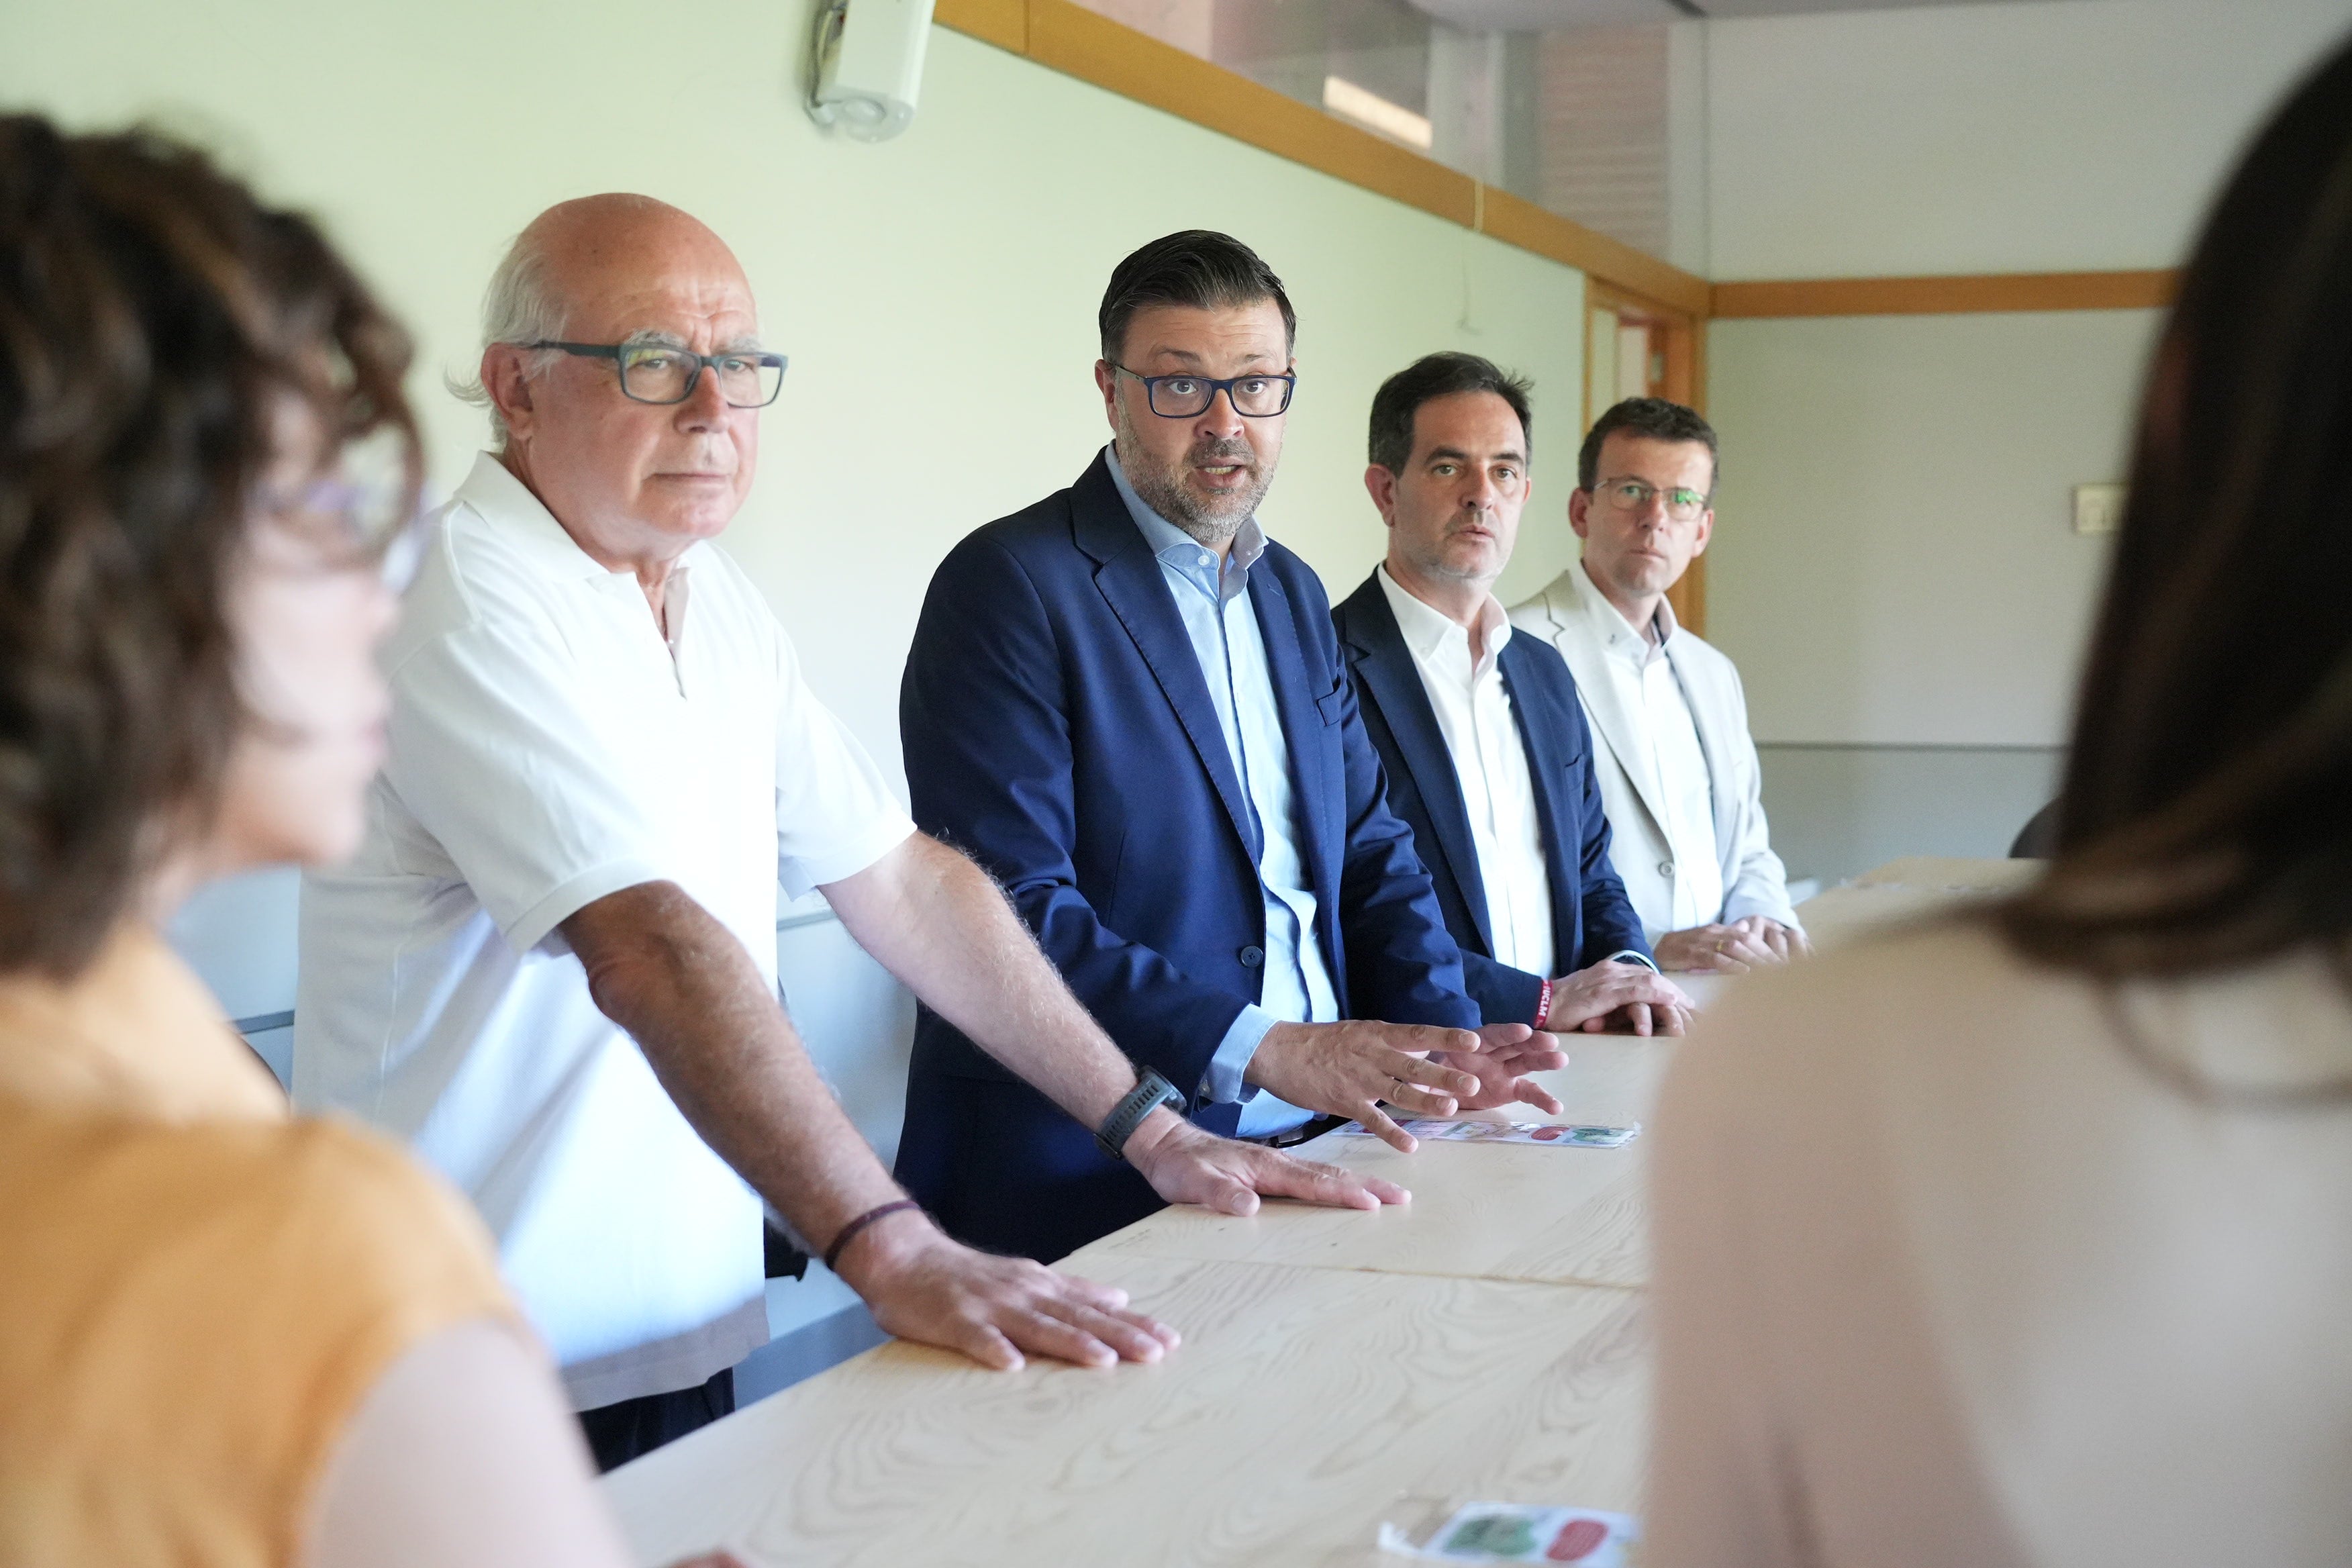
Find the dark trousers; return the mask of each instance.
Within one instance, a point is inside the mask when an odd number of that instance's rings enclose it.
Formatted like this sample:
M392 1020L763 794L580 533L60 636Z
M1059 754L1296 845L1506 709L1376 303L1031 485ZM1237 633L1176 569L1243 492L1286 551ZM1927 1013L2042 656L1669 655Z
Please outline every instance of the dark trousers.
M623 1401L578 1414L600 1473L606 1472L732 1413L736 1409L732 1369L728 1367L698 1386Z

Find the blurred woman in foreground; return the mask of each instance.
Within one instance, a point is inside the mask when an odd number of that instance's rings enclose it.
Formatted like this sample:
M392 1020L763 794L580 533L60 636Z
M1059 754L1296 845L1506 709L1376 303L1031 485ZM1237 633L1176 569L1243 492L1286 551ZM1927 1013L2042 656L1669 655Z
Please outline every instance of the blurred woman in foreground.
M203 879L261 864L339 858L358 837L362 788L379 762L385 698L370 655L394 612L378 563L415 506L416 436L400 389L407 342L304 219L264 208L192 152L147 136L65 137L37 117L0 117L0 1562L14 1565L619 1565L626 1559L550 1368L500 1288L484 1234L460 1201L396 1149L345 1123L289 1118L273 1082L156 933L174 906Z
M1673 1568L1753 1565L2342 1564L2352 1562L2352 50L2331 57L2263 131L2211 215L2155 360L2121 532L2081 693L2055 856L2045 880L2014 901L1759 981L1727 1002L1675 1068L1659 1115L1656 1191L1659 1393L1649 1562Z

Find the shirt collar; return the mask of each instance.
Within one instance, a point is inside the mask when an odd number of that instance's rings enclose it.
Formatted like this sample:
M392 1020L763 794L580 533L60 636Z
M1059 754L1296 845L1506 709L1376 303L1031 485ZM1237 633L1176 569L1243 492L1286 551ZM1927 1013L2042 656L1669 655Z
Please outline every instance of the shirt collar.
M1126 476L1113 446L1106 446L1103 453L1112 480L1131 518L1158 559L1196 581L1207 583L1206 572L1217 564L1215 554L1143 501ZM1254 515L1244 521L1233 540L1219 590L1221 597L1231 598L1245 588L1248 571L1263 554L1268 541Z
M1604 645L1644 664L1653 652L1664 653L1679 626L1669 602L1661 595L1653 626L1657 639L1654 646L1615 606L1592 581L1580 558L1576 566L1569 573L1580 603Z
M471 471L452 497L452 505L462 503L480 516L542 575L561 581L622 577L635 584L634 574L614 573L585 552L535 494L492 453L480 452ZM696 563L708 542L697 540L678 559L672 571L680 574Z
M1409 648L1417 661L1426 661L1444 647L1458 646L1467 662L1468 629L1418 598L1395 581L1383 563L1375 572ZM1493 666L1511 637L1510 622L1499 603L1490 593L1479 610L1484 656L1473 674L1481 674Z

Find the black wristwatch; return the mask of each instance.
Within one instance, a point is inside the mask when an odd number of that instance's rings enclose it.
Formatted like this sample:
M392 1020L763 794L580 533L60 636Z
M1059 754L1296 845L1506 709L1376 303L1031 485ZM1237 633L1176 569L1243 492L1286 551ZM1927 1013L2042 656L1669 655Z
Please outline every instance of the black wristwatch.
M1165 1104L1181 1112L1186 1099L1157 1071L1148 1068L1141 1068L1139 1082L1117 1105L1095 1133L1097 1143L1105 1154L1115 1160L1123 1159L1123 1148L1133 1132L1152 1111Z

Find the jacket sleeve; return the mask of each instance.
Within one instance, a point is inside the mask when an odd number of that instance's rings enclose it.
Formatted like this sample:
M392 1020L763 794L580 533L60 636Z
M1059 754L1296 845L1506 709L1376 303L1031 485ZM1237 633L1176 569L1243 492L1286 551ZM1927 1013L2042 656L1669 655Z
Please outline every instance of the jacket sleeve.
M1076 884L1072 743L1059 647L1043 598L1024 566L1000 542L975 535L952 552L932 578L910 649L900 700L902 744L914 815L919 827L966 851L1001 884L1074 993L1120 1047L1190 1096L1202 1082L1212 1054L1247 999L1189 979L1160 953L1108 929Z
M1463 950L1460 954L1467 993L1477 1004L1485 1023L1533 1023L1545 977L1509 966L1483 954Z
M1736 844L1727 847L1723 920L1730 921L1759 914L1793 929L1801 929L1788 894L1785 866L1770 847L1760 789L1760 763L1748 726L1743 689L1736 669L1726 661L1728 731L1724 739L1733 749L1742 796L1738 805Z

